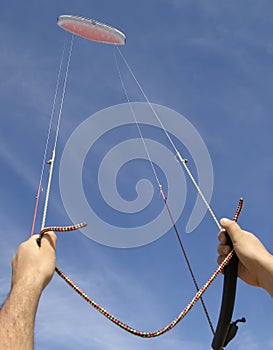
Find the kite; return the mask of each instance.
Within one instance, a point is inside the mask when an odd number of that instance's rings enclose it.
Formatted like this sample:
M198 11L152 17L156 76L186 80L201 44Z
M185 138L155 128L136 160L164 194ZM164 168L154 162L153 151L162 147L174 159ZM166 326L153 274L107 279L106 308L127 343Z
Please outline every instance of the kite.
M61 15L57 21L57 25L63 29L71 33L86 39L103 43L118 45L124 45L126 37L122 32L115 28L97 21L83 17L78 16L66 15Z

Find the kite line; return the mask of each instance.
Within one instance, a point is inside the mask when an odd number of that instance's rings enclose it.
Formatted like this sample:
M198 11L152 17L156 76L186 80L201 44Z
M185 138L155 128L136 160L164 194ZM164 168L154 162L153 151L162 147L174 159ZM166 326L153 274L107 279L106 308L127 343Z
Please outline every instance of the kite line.
M46 218L47 214L48 204L50 194L52 179L53 171L55 162L57 143L59 135L61 119L62 117L62 113L64 100L67 84L69 70L71 58L72 53L74 36L72 34L70 43L69 54L66 69L65 75L62 92L61 102L58 117L57 123L56 130L54 145L51 158L48 162L50 166L49 173L48 181L45 200L43 214L41 228L42 230L45 226Z
M173 228L179 243L182 253L184 257L191 277L197 292L199 291L199 287L191 265L181 238L176 224L173 217L172 213L167 202L167 198L163 190L163 186L160 182L158 175L153 162L152 161L150 153L144 137L137 119L133 108L123 79L121 74L116 55L115 56L115 60L118 73L124 94L129 105L130 109L132 115L142 142L153 173L159 188L159 190L164 202ZM164 133L166 134L172 145L174 149L175 147L167 131L164 127L152 106L140 84L136 79L131 69L128 64L123 55L121 56L126 63L126 65L133 76L142 93L149 105L155 115L164 129ZM206 306L204 300L202 296L200 296L200 300L206 317L210 328L213 334L215 334L214 328L211 320ZM116 47L120 54L121 54L120 50ZM183 159L184 163L187 161Z
M59 89L60 80L61 74L64 58L66 42L64 42L63 50L62 54L59 68L58 72L57 79L54 96L52 106L49 123L45 146L43 156L41 168L40 177L39 183L37 191L35 205L33 218L31 231L31 235L33 235L35 230L35 226L37 215L40 196L40 195L42 188L42 184L47 155L49 142L52 129L52 125L54 117L56 102Z
M139 88L142 94L161 127L174 150L176 155L180 162L183 166L192 182L197 191L206 207L219 230L223 229L222 228L217 218L203 193L201 189L198 185L188 166L187 165L187 160L182 157L179 151L176 147L168 132L165 127L148 98L136 77L128 63L125 58L120 49L116 46L117 50L129 71L134 80Z
M64 79L62 92L61 103L59 110L55 135L54 147L53 147L51 159L46 162L50 138L52 132L54 116L56 107L56 103L59 90L60 81L62 69L64 61L65 50L66 46L66 42L65 40L58 72L57 79L53 101L52 106L49 123L48 129L41 167L40 178L37 191L35 203L34 212L31 231L31 235L33 235L35 230L35 225L36 223L42 185L44 174L45 167L46 163L50 165L45 199L42 216L41 231L45 226L46 220L51 187L52 177L54 168L56 153L57 143L59 135L60 125L62 116L62 112L67 83L71 58L72 54L74 36L71 37L68 59L66 67L66 71Z

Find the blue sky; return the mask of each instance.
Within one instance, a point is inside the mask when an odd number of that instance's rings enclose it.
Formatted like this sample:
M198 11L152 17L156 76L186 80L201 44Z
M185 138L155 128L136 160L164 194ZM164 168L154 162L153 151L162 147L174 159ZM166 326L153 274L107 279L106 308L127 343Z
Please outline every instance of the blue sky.
M115 26L127 34L127 43L121 50L151 102L168 107L185 116L199 132L208 149L214 169L214 186L211 204L218 218L233 215L240 196L245 197L245 206L240 219L240 225L256 234L272 252L273 202L271 192L273 174L272 157L273 64L272 21L273 4L269 1L221 1L155 0L131 2L121 0L111 1L32 1L24 2L11 0L2 4L0 18L0 61L1 81L0 85L1 119L0 137L1 175L1 213L0 297L3 302L9 290L11 270L10 261L19 243L27 238L30 232L37 185L61 54L65 40L70 36L55 25L57 17L62 14L72 14L86 16ZM160 239L143 247L128 249L116 249L99 244L79 233L58 236L57 264L95 300L123 321L142 330L155 330L172 321L193 296L194 289L175 237L171 230ZM175 349L202 350L208 348L213 338L199 303L176 328L159 338L146 340L136 338L115 326L79 298L57 275L53 280L44 293L38 310L35 341L37 349L91 349L98 350L133 349ZM56 167L47 221L50 226L71 223L63 205L58 182L59 164L64 147L72 132L88 117L105 108L126 102L118 76L112 47L75 38L57 153ZM229 345L228 349L273 349L273 339L270 331L273 323L272 298L261 290L247 286L239 280L234 317L247 317L247 323L241 326L237 337ZM196 193L187 179L188 196L183 213L178 221L178 226L199 284L203 284L216 268L217 228L208 214L192 234L184 234ZM217 321L222 289L222 276L206 292L204 298L214 325ZM121 70L132 101L145 101L134 83L121 61ZM92 173L92 158L88 157L85 171ZM122 194L130 200L130 182ZM97 200L88 195L88 181L84 187L90 203ZM131 175L125 173L120 185L127 182ZM120 225L130 225L121 215Z

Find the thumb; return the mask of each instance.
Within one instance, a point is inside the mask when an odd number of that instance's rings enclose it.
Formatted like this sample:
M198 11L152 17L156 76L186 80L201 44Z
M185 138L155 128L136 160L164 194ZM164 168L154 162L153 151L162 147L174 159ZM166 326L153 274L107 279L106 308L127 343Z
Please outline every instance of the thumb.
M55 251L56 247L57 236L56 235L53 231L50 231L46 232L43 236L43 241L45 242L43 242L45 246L51 246Z
M221 224L224 229L226 230L230 237L233 243L236 243L237 240L240 232L241 230L239 225L233 220L228 219L226 218L222 218L220 221Z

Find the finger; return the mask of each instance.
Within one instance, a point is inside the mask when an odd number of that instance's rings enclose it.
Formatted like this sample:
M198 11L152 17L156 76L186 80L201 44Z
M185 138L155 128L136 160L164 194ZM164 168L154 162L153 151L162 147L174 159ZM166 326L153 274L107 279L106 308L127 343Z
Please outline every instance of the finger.
M56 234L52 231L47 231L49 232L45 232L42 238L44 248L45 247L51 246L55 251L56 247L56 244L57 238Z
M222 245L220 244L217 249L218 254L222 256L226 256L230 253L231 249L231 247L227 245Z
M228 219L224 218L220 220L220 222L223 227L228 233L233 243L235 243L237 235L239 234L241 230L239 225L233 220Z
M221 244L225 245L227 243L226 234L225 235L226 231L227 230L223 229L219 232L218 236L218 240L219 240Z
M220 266L223 261L224 261L225 257L226 256L222 256L220 254L217 258L217 262Z
M37 243L37 239L38 239L40 235L39 234L36 234L32 235L29 239L30 242L33 242L31 241L35 242L36 241Z

